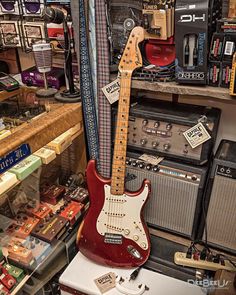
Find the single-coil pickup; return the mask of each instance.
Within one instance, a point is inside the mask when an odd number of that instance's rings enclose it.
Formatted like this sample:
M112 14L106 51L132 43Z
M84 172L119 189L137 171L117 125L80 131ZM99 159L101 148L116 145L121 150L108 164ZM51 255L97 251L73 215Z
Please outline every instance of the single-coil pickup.
M127 200L112 198L106 198L107 201L117 203L126 203L127 201Z
M109 212L105 212L105 214L111 217L117 217L121 218L125 216L126 214L113 213Z
M108 228L106 229L110 229L118 232L122 232L124 229L119 227L107 224L103 224Z

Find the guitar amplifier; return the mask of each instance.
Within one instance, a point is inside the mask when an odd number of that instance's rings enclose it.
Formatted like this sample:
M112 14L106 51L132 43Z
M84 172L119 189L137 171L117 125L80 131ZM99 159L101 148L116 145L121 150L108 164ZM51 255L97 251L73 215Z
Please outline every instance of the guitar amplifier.
M144 217L149 226L159 229L161 229L190 238L194 239L196 236L202 205L202 201L204 186L206 178L207 168L205 167L195 167L188 165L165 160L164 160L158 165L153 165L146 161L139 159L140 155L133 153L128 153L126 163L126 190L135 191L139 189L141 184L144 179L149 179L151 183L151 192L150 197L144 209Z
M235 159L236 151L236 142L226 140L222 140L217 151L210 174L205 199L205 207L207 223L207 238L209 245L236 254L236 157ZM199 231L200 235L199 238L205 238L204 229L204 218L202 218L202 223Z
M207 162L211 154L216 138L221 112L219 109L209 107L163 101L147 99L146 98L132 105L130 109L128 139L128 146L129 150L146 152L163 156L166 158L197 165L202 165ZM201 121L212 138L193 149L182 134L187 130L199 123Z

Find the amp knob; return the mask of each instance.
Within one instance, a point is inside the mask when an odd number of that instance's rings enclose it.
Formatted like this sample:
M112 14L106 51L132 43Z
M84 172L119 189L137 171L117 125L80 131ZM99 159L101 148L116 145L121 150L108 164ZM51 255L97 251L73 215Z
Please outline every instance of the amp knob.
M151 170L152 169L152 165L150 164L149 163L146 167L147 170Z
M138 161L133 161L132 164L132 166L136 167L138 163L136 162Z
M142 125L145 126L148 124L148 119L147 121L146 119L142 121Z
M153 141L152 143L152 147L155 148L157 148L159 144L157 141Z
M172 129L172 124L170 123L169 122L166 126L166 130L169 131Z
M170 149L171 145L168 143L167 143L163 145L164 150L167 151Z
M140 142L142 146L146 145L147 141L147 139L141 139Z
M160 123L157 121L154 122L154 127L157 128L160 126Z
M131 160L129 159L126 160L126 165L131 165Z
M141 169L145 167L144 163L142 162L140 163L139 164L139 168L141 168Z
M156 164L153 168L154 173L155 172L158 172L160 169Z

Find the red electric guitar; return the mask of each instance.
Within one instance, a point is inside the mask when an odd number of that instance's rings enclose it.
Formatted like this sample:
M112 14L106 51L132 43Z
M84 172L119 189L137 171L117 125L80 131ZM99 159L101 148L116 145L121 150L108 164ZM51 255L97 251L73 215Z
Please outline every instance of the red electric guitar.
M79 250L87 257L100 264L116 267L123 267L128 268L142 265L148 259L150 252L150 243L148 231L143 219L142 214L143 207L147 200L150 190L150 182L145 179L139 192L125 192L125 175L128 121L130 103L131 79L133 70L143 65L139 47L139 43L144 40L144 29L140 27L136 27L132 30L119 65L119 70L121 74L121 83L114 152L112 170L112 176L111 181L100 176L96 170L96 165L95 160L90 160L86 170L88 188L90 197L90 207L82 225L78 233L77 240Z

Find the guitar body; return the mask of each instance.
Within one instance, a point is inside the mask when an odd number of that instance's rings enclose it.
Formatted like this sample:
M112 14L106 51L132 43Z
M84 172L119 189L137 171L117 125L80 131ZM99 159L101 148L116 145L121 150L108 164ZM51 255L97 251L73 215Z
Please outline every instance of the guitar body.
M117 196L110 193L110 187L111 181L100 176L96 170L96 165L95 160L90 160L88 164L86 173L90 199L90 206L84 220L77 239L77 243L80 251L87 257L100 264L116 267L121 267L128 268L140 266L147 260L150 253L150 243L148 230L142 217L142 212L150 191L150 184L148 180L144 180L141 189L136 193L125 192L122 197L117 198Z

